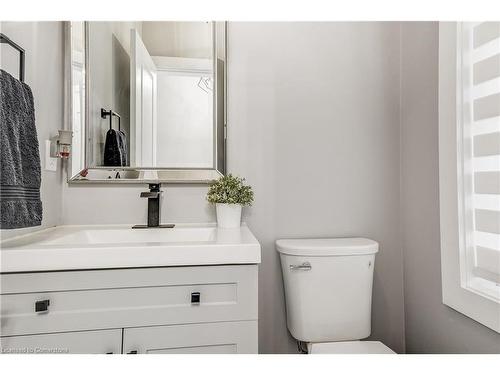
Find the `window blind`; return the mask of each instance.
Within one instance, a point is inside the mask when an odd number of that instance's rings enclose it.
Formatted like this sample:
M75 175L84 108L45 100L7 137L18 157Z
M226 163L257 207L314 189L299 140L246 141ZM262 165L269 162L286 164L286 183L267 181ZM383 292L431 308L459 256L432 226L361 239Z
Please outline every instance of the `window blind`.
M464 245L466 250L461 259L461 273L463 286L500 302L500 22L484 22L482 23L463 23L462 30L460 62L461 70L461 83L458 94L462 101L460 106L462 122L459 143L462 179L462 202Z

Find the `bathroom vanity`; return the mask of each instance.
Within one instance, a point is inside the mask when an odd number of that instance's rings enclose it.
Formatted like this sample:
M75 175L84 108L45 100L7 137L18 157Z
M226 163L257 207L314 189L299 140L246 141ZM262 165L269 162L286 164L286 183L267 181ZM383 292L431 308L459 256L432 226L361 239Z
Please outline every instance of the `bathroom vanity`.
M148 221L141 229L132 229L132 225L59 226L1 242L0 288L1 308L0 344L2 352L96 353L257 353L257 284L260 245L245 224L238 229L219 229L214 225L177 225L173 228L149 228L161 226L160 183L209 183L225 174L227 129L226 112L226 22L139 22L65 22L67 119L65 129L73 134L67 152L55 155L65 159L68 183L83 186L95 183L122 186L126 184L149 184L149 192L141 192L141 197L148 198ZM196 55L179 48L173 39L169 50L158 50L156 40L165 40L174 34L196 49Z
M246 225L236 229L219 229L212 225L179 225L172 229L146 229L136 230L123 226L64 226L52 228L1 242L1 350L5 353L116 353L131 354L154 353L257 353L258 293L258 265L260 261L260 245Z

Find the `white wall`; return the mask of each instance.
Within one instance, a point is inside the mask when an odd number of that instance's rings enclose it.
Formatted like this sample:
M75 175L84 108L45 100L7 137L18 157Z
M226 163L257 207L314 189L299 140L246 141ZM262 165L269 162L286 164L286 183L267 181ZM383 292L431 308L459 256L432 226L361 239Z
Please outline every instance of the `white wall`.
M246 220L263 246L259 285L259 349L263 353L296 352L296 348L285 327L285 312L280 266L273 242L278 238L305 237L365 236L380 242L380 252L377 256L375 272L372 339L379 339L398 352L404 352L403 291L402 259L400 245L399 208L399 23L230 23L228 29L228 119L229 123L228 156L229 170L246 177L255 190L256 205L247 213Z
M401 202L402 242L404 254L404 276L406 339L406 348L408 353L500 353L500 335L452 309L442 303L440 253L439 198L438 140L438 23L434 22L402 23L401 96Z
M58 172L44 171L45 153L45 140L57 134L57 130L63 129L63 107L64 103L63 70L63 27L61 22L1 22L0 27L1 31L25 49L26 53L25 72L25 82L30 85L33 93L35 106L35 118L42 165L41 197L43 204L43 213L42 228L56 225L61 223L62 190L62 178L61 161L58 162ZM6 45L1 44L0 64L2 68L17 77L18 75L19 54ZM40 229L40 227L1 231L1 237L6 238Z
M212 27L211 22L204 22L200 21L194 22L166 21L146 21L142 23L142 35L143 41L151 56L157 56L186 57L197 58L212 58Z
M214 104L213 91L200 88L199 83L201 78L212 77L203 73L182 75L159 69L157 73L157 98L158 104L157 117L156 162L157 166L173 168L214 168L214 149L213 108Z

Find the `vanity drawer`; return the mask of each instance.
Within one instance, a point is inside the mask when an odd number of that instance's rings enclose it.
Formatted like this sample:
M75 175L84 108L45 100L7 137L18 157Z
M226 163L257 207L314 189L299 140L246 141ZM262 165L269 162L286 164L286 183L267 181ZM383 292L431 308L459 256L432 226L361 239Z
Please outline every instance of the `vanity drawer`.
M2 275L1 306L1 336L97 329L121 328L143 326L245 320L257 320L257 267L252 265L234 266L175 267L140 269L57 272L26 274L12 274Z

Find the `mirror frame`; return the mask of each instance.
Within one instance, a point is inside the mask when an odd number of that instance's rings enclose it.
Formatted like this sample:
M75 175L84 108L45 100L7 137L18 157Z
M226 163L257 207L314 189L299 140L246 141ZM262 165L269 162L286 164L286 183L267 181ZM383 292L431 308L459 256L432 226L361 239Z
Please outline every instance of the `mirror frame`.
M82 149L84 169L72 170L73 149L66 163L67 181L71 184L107 183L116 184L179 183L210 183L222 176L226 173L227 155L227 21L213 21L213 31L212 35L213 43L213 54L214 82L218 82L218 74L217 63L220 57L224 62L224 67L222 84L223 98L223 106L222 117L218 109L219 86L214 84L214 109L213 113L214 147L214 168L165 168L161 167L153 168L127 167L90 167L88 157L89 141L89 110L88 106L89 98L89 77L88 38L89 21L83 21L84 35L80 48L83 52L85 64L82 82L84 102L82 110L86 114L83 126L85 135ZM73 24L82 22L65 21L65 28L65 130L73 130L73 68L72 53L74 49L72 34L72 28ZM222 118L222 130L218 125L218 116ZM223 46L217 44L218 39L223 39ZM80 174L85 171L89 171L85 177ZM222 33L222 38L218 38L218 32ZM135 177L125 177L131 174Z

